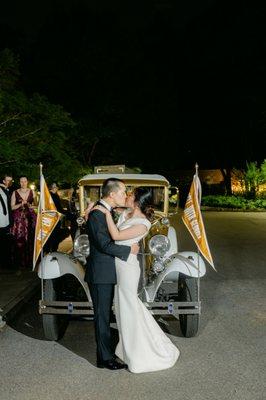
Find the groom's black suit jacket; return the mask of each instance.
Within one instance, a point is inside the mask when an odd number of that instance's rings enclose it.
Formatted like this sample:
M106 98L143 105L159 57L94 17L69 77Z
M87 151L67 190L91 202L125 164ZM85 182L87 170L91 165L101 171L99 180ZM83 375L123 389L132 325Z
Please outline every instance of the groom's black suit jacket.
M131 250L130 246L119 245L115 244L109 233L105 214L98 210L94 210L90 212L86 225L86 233L88 234L90 245L90 253L87 261L85 277L85 281L95 284L116 284L115 257L117 257L125 261L127 260Z
M7 198L7 210L6 210L8 214L9 218L9 225L7 226L11 227L13 224L13 219L11 205L11 197L12 193L10 189L7 189L4 185L0 184L0 186L4 193L6 194ZM1 203L5 201L4 200L1 197L0 200ZM1 194L0 195L2 197Z

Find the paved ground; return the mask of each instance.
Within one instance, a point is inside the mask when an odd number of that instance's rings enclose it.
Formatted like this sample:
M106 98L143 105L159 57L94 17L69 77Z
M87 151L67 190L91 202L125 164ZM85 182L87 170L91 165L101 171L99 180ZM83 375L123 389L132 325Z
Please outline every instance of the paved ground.
M13 308L27 296L31 296L34 291L39 284L39 280L36 273L34 273L29 270L21 272L22 271L6 270L0 270L0 329L5 326L5 319L12 314Z
M144 374L132 374L126 371L120 372L112 372L95 368L95 346L91 321L75 320L71 322L64 338L58 343L44 341L40 329L40 322L33 299L25 312L20 315L11 327L7 327L0 335L1 372L0 377L0 400L24 400L73 399L77 400L94 399L103 400L113 398L120 400L128 399L211 400L265 400L266 341L265 268L266 213L225 213L209 212L204 214L205 225L217 272L208 267L207 274L201 281L201 295L203 306L200 332L196 338L184 339L180 334L177 321L167 320L168 326L165 330L181 352L180 358L174 367L168 370ZM181 250L192 249L193 245L179 218L177 225ZM28 310L35 309L36 315Z
M36 272L32 272L30 269L24 270L17 270L15 268L11 269L0 269L0 330L5 326L5 321L11 318L14 311L17 311L18 305L30 296L32 296L32 294L40 284L40 281L38 277ZM72 247L72 240L70 236L59 245L59 250L64 252L71 251Z

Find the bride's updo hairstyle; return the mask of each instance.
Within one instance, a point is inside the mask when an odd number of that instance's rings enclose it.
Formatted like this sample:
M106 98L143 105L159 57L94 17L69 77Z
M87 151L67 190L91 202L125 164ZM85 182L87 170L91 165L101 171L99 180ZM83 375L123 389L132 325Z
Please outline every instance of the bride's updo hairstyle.
M142 213L146 216L147 219L152 220L154 215L154 210L152 206L152 193L150 189L143 187L138 187L134 189L134 201L140 209Z

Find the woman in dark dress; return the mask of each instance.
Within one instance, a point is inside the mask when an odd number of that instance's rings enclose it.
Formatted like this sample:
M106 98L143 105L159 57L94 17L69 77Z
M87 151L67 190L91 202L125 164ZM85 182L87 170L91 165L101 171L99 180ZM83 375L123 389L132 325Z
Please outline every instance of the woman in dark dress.
M33 209L34 197L34 193L28 186L28 181L27 177L23 176L20 179L20 188L14 191L11 198L11 207L13 211L13 218L14 222L11 230L14 240L14 258L15 266L19 268L31 268L32 264L34 241L34 234L36 222L36 214Z

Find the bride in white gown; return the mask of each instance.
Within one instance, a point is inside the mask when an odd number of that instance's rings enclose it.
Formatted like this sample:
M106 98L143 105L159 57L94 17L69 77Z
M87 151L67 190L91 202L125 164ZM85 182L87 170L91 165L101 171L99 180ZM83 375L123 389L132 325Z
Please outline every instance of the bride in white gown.
M114 300L117 325L119 333L119 342L114 353L128 365L128 370L134 373L139 373L155 371L171 368L176 362L179 356L180 352L162 330L139 298L137 293L140 274L139 262L136 255L130 254L126 262L116 258L115 260L116 264L117 282ZM106 214L107 223L110 234L117 244L130 245L139 241L147 235L151 225L149 218L149 206L151 199L151 194L149 190L145 188L136 188L133 194L127 198L126 206L131 208L130 212L126 211L121 214L116 226L109 211L105 208L100 206L95 207Z

